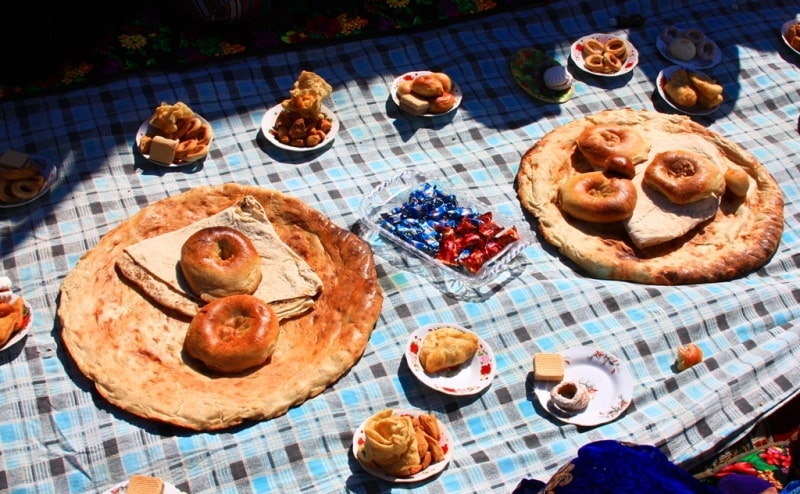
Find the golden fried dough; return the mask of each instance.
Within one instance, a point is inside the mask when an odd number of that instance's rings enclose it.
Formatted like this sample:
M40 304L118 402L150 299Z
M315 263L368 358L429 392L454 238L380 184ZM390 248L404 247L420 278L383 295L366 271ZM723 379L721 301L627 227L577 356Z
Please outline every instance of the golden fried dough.
M684 69L677 69L669 79L664 86L664 90L671 99L678 105L686 107L691 107L697 104L698 96L694 88L692 87L688 72Z

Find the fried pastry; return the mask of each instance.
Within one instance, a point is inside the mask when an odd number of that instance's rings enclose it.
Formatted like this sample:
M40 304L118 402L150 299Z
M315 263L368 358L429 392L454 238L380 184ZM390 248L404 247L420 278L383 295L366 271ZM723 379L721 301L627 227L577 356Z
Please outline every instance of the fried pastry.
M723 86L717 83L714 79L707 75L702 73L691 71L693 72L688 72L688 76L689 80L699 95L705 98L713 99L723 94Z
M423 342L419 355L419 361L426 372L433 373L463 364L472 358L478 347L478 337L474 334L450 327L442 327L428 333Z
M23 318L24 306L23 298L19 297L12 303L4 302L0 303L0 346L5 345L14 333L21 327Z
M385 409L369 418L365 424L364 429L365 437L363 446L358 451L358 457L363 462L374 466L382 471L399 477L408 476L418 472L421 466L421 461L415 429L411 417L407 416L394 415L393 410Z
M669 79L664 86L664 90L669 97L677 104L684 107L692 107L697 104L698 96L691 83L688 72L684 69L677 69Z

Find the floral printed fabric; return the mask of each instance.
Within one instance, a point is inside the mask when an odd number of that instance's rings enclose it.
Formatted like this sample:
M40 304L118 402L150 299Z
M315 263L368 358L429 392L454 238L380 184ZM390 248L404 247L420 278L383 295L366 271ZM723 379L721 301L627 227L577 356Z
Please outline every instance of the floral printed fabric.
M123 21L118 27L111 26L89 53L79 54L65 65L53 68L52 74L39 80L10 85L0 79L0 99L32 95L56 89L66 89L81 84L100 81L137 70L157 68L174 69L234 55L263 53L285 49L347 40L355 37L397 33L403 30L432 27L467 18L545 2L541 0L349 0L335 1L307 0L291 2L232 0L233 5L218 12L198 7L210 1L182 0L182 2L144 2L136 15Z

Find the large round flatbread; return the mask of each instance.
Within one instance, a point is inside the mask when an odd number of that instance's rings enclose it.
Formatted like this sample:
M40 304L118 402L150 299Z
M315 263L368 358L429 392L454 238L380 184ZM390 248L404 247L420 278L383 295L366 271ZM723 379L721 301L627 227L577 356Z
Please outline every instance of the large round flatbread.
M94 382L97 390L106 400L135 415L197 430L216 430L236 425L244 421L266 419L284 414L289 408L319 394L351 368L362 355L380 313L383 298L370 249L359 237L337 226L306 203L273 190L233 184L197 188L149 205L104 236L98 244L83 256L62 283L58 311L64 344L81 371ZM322 281L322 290L310 311L294 318L281 321L281 332L274 355L267 364L247 374L232 376L214 375L182 353L183 340L190 320L151 301L116 271L115 264L125 247L144 239L170 232L228 208L249 194L261 204L281 239L310 265Z
M517 193L523 208L535 216L542 237L592 277L652 284L669 285L726 281L750 273L767 263L778 247L783 228L783 197L779 187L763 165L740 146L684 116L626 109L605 111L567 124L549 132L523 156L517 176ZM576 139L586 127L604 123L628 126L639 132L652 146L648 160L636 166L636 174L641 175L656 152L666 149L685 149L708 155L721 166L739 168L749 175L751 184L744 200L728 193L724 194L715 215L679 238L645 248L637 248L620 222L602 224L576 220L560 211L557 201L559 185L566 177L593 170L576 146Z

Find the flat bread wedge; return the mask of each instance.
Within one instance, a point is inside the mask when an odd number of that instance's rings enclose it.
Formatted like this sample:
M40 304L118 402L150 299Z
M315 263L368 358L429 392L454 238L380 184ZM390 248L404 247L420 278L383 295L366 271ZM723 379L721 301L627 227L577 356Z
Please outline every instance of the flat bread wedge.
M236 184L199 187L149 205L107 233L70 271L61 286L58 313L64 345L82 373L93 381L99 394L114 405L134 415L194 430L219 430L248 421L274 418L324 391L360 359L380 313L383 298L369 246L355 235L338 226L308 204L274 190ZM183 355L182 346L190 318L175 310L164 309L118 271L116 262L128 246L149 238L175 231L233 206L247 196L252 196L263 208L279 237L315 271L324 287L309 311L281 321L281 334L270 363L247 373L220 378L200 365L195 366Z
M778 248L784 225L784 201L780 188L764 166L751 154L735 143L684 116L628 109L609 110L570 122L549 132L523 155L516 179L517 194L523 208L537 219L540 235L591 277L661 285L672 285L727 281L753 272L766 264ZM612 124L633 128L652 145L648 160L637 165L633 181L638 187L639 201L632 220L607 223L596 223L575 219L559 209L558 198L559 185L567 178L594 170L576 146L576 139L584 130L596 124ZM642 187L640 176L656 154L670 149L687 150L704 155L725 171L744 172L749 185L743 197L727 191L711 204L691 204L687 206L666 206L652 191Z

